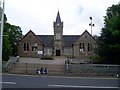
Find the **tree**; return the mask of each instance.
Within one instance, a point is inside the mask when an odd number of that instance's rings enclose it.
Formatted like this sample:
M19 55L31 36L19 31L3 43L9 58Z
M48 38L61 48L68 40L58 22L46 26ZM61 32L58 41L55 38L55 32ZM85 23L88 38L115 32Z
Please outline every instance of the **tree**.
M120 64L119 62L120 58L120 4L116 4L118 5L113 5L107 9L107 12L105 17L104 18L105 24L103 29L102 27L102 30L101 35L99 39L98 50L97 54L101 57L102 61L102 63L118 64Z
M10 43L12 48L12 55L16 55L17 51L17 45L22 36L22 31L20 27L18 26L12 25L8 23L6 23L4 28L4 32L7 32L9 36Z
M3 35L4 33L3 40L3 59L6 60L9 56L13 55L11 56L15 56L16 55L18 51L17 50L17 45L22 36L22 31L20 27L18 26L12 25L6 22L4 25L4 30ZM9 52L6 52L7 51ZM5 57L6 56L8 57Z
M3 45L3 51L2 56L4 61L7 61L11 55L12 53L12 48L10 43L9 36L7 32L4 32Z
M11 25L11 24L7 22L7 18L5 14L4 15L4 24L3 39L3 55L2 53L3 57L3 60L8 60L8 59L11 55L15 55L17 52L17 44L22 36L22 31L20 27L19 26ZM2 9L0 7L0 13ZM1 12L0 15L1 17Z

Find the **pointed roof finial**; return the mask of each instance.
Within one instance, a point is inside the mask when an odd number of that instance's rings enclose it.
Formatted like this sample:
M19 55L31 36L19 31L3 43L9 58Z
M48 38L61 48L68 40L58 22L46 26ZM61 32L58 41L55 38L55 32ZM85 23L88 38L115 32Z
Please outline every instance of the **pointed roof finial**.
M57 15L56 19L56 23L61 23L61 17L60 19L59 9Z

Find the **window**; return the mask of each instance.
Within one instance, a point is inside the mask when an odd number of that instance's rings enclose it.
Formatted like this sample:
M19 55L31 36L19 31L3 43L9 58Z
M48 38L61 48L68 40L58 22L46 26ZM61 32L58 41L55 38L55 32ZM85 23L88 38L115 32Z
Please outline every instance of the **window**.
M87 46L88 49L88 53L90 50L90 44L88 42L88 48Z
M51 49L47 49L47 55L51 55L52 54L52 50Z
M34 43L32 46L32 51L37 51L37 43Z
M92 52L92 47L93 47L91 43L88 43L88 44L87 48L88 52Z
M81 42L79 45L80 45L80 50L82 47L81 46Z
M27 51L29 51L29 43L27 43Z
M24 43L24 51L26 51L26 43Z
M85 47L84 43L80 43L79 45L80 51L81 52L85 51Z
M83 42L83 51L85 51L85 46Z
M82 43L79 44L80 52L83 52Z
M24 43L24 51L29 51L29 43Z
M93 50L93 44L91 42L90 49L91 53Z

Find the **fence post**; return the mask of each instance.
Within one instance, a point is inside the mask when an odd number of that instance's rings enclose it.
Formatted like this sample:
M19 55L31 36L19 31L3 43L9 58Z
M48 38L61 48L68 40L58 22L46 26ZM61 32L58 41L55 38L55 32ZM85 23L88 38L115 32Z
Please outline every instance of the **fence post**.
M26 64L26 74L27 72L27 62Z

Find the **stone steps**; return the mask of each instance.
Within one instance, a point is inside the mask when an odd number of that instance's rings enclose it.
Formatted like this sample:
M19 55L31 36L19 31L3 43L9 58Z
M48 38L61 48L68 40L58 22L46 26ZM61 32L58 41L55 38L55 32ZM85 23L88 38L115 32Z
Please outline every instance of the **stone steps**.
M43 64L31 63L27 63L27 66L26 63L16 63L14 67L17 68L17 67L20 68L27 68L25 67L30 68L35 68L35 69L43 67L45 68L45 67L49 69L64 69L64 65L59 64L61 65L57 64Z
M36 74L36 70L28 69L27 71L24 69L13 69L15 70L11 70L10 73L25 74ZM64 70L49 70L48 72L48 76L49 75L55 74L53 75L57 74L62 75L64 74Z
M10 70L8 71L11 73L21 73L22 74L23 73L36 74L36 71L38 67L40 70L41 67L45 68L45 66L48 70L48 74L64 74L64 65L55 64L57 65L53 64L45 64L31 63L27 63L27 66L26 63L21 63L17 62L14 67ZM27 67L27 71L26 69Z

